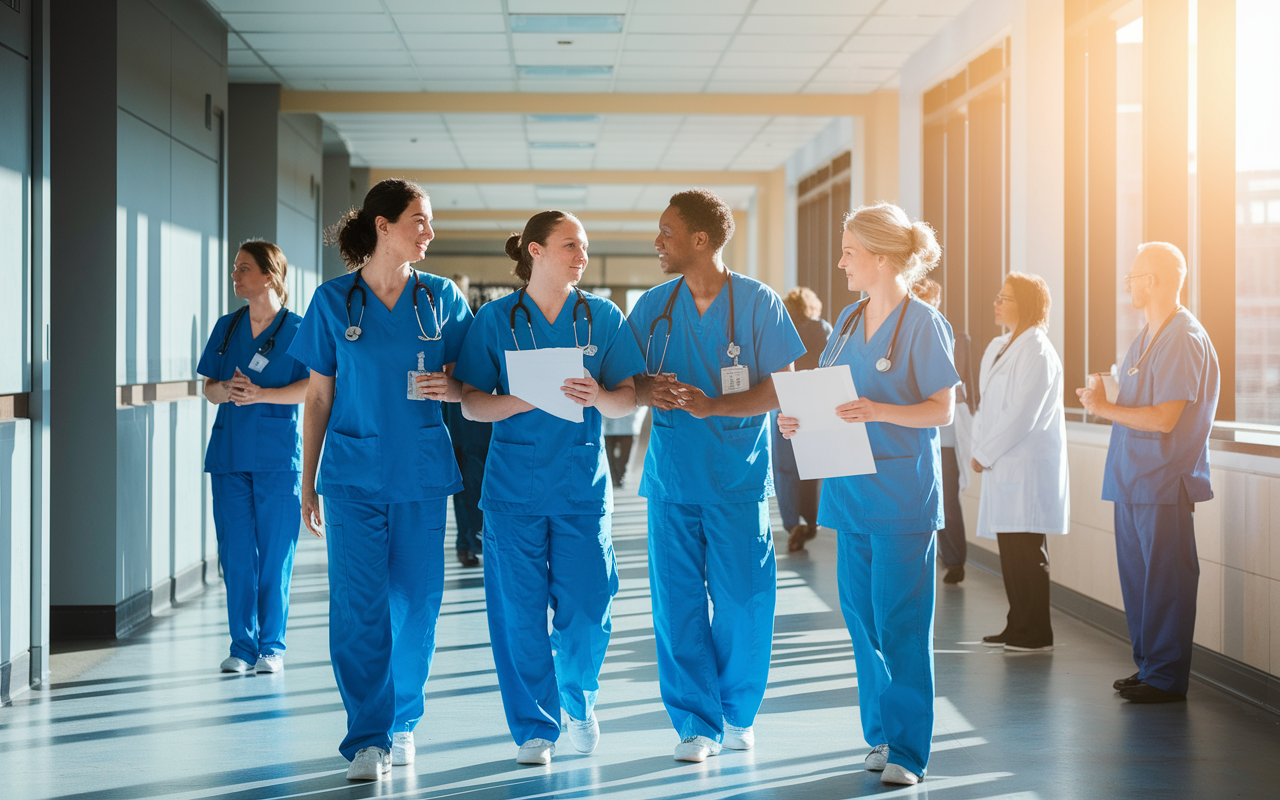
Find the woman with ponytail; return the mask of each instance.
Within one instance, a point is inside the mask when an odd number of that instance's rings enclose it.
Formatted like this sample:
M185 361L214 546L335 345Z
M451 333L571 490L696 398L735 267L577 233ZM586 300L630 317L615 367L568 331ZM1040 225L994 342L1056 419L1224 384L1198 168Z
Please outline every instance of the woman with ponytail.
M620 418L635 411L634 376L644 371L643 357L616 304L577 289L588 262L586 234L576 216L555 210L534 214L521 233L508 239L506 250L524 287L481 308L464 345L456 375L463 383L462 411L471 420L494 423L482 491L485 587L491 642L507 719L522 764L550 764L560 730L561 710L567 714L569 739L579 753L594 751L600 732L593 710L599 686L598 677L611 632L610 603L619 586L610 530L612 491L602 432L602 416ZM586 376L567 376L559 390L583 408L584 422L574 423L542 411L509 392L508 351L576 347L581 349ZM547 632L547 607L554 610L552 635Z
M298 430L298 405L305 397L309 381L305 367L286 353L303 318L287 309L286 256L271 242L253 240L242 243L232 267L233 293L248 303L217 321L196 370L204 379L204 397L219 407L205 458L205 471L210 473L218 554L226 586L228 619L232 640L229 656L220 665L226 673L274 673L283 669L289 590L298 529L301 457L301 443Z
M934 307L914 297L909 288L939 261L940 251L931 228L922 222L912 223L900 207L884 203L858 208L846 217L839 268L845 272L849 289L870 295L842 311L819 365L849 368L859 399L835 407L836 416L849 423L865 423L876 468L875 474L825 479L817 522L838 532L838 583L842 609L852 639L859 682L859 704L863 736L872 749L864 758L868 771L882 771L882 783L912 785L924 777L932 741L934 698L932 624L934 614L936 531L944 526L939 430L951 422L958 375L953 365L954 338L950 325ZM799 419L779 415L778 428L788 439L800 429Z
M404 180L386 179L370 189L360 210L348 213L336 228L336 242L350 272L318 287L290 352L312 371L305 416L301 513L305 527L319 538L328 529L331 662L347 713L347 734L338 749L351 763L346 776L352 780L381 780L393 765L411 765L415 757L413 731L424 712L424 689L434 651L435 629L443 593L443 546L447 499L463 487L440 401L459 401L461 385L450 376L473 315L453 281L413 269L434 237L429 199L420 186ZM323 516L317 495L325 496Z

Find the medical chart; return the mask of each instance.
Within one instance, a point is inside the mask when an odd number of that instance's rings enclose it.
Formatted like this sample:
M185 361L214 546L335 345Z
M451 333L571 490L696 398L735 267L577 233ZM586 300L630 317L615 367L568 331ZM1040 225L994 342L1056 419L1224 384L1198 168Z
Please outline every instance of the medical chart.
M836 406L858 399L849 368L843 365L817 369L774 373L773 379L783 415L800 419L800 429L791 440L800 478L804 480L876 473L876 468L864 422L850 423L840 420L835 412Z
M580 423L584 421L583 407L564 395L560 388L568 378L582 377L584 373L582 351L575 347L505 351L508 382L510 393L548 413L571 422Z

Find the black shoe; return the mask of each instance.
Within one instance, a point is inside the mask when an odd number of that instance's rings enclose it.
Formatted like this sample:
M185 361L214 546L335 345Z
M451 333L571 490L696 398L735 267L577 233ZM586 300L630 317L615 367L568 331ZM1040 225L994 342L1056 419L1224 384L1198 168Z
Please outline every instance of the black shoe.
M471 568L479 566L481 562L476 555L468 551L458 551L457 555L460 563L463 567Z
M816 527L806 525L802 523L795 526L790 532L788 542L788 552L793 553L804 550L806 542L816 537Z
M992 646L1003 646L1007 640L1006 634L1002 632L1001 634L985 636L981 638L983 643Z
M1158 703L1179 702L1185 701L1186 695L1169 692L1145 683L1140 682L1135 686L1119 690L1121 697L1133 703L1150 704Z
M963 565L953 567L949 567L943 578L943 584L957 584L963 581L965 577L965 570Z
M1112 687L1117 691L1121 691L1138 686L1142 683L1139 679L1139 673L1135 672L1134 674L1126 678L1115 680Z

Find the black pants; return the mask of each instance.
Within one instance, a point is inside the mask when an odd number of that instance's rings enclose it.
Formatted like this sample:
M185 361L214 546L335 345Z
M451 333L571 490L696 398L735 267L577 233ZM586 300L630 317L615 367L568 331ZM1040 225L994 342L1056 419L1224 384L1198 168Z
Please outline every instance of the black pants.
M611 476L615 486L621 486L625 477L635 437L630 435L610 435L605 437L605 445Z
M1053 640L1050 618L1049 562L1046 535L1029 533L998 533L998 541L1002 572L1010 608L1004 635L1007 643L1021 646L1036 647L1051 645Z
M964 566L967 558L967 548L964 523L960 500L959 477L959 469L967 467L957 464L955 448L943 447L941 453L943 483L942 484L945 526L937 535L939 556L944 566L949 567Z

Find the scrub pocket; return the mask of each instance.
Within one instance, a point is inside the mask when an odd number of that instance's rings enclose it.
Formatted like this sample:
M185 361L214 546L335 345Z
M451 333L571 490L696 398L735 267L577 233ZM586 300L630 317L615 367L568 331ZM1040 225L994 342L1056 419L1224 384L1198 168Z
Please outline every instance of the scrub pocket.
M535 445L510 443L494 439L491 444L486 466L482 491L486 499L506 503L526 503L532 500L534 495L534 484L537 465L535 460L536 450Z
M601 475L602 448L596 443L572 445L569 462L571 466L568 472L568 483L565 489L571 496L578 497L585 496L577 493L594 485L596 481Z
M257 437L255 449L255 469L263 471L295 471L301 469L296 420L288 417L260 417L257 421L256 429Z
M422 484L429 487L449 486L458 478L457 461L447 428L442 425L419 428L418 440L419 477Z
M875 461L877 472L873 477L878 498L863 509L867 519L882 520L914 520L921 516L927 489L920 474L918 457L910 456L897 458L879 459Z
M353 437L330 430L325 438L323 462L321 466L321 482L325 487L348 488L369 493L377 492L384 487L381 465L379 436L361 438Z
M716 476L721 489L726 492L763 491L769 472L769 449L760 442L761 436L768 437L767 424L755 427L731 430L723 432L724 454L716 467Z

